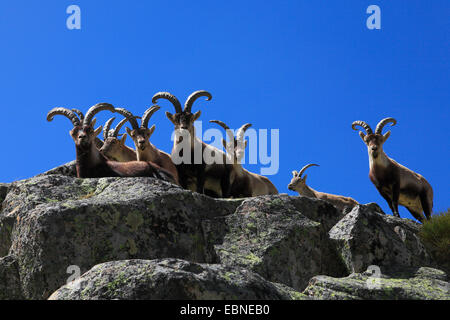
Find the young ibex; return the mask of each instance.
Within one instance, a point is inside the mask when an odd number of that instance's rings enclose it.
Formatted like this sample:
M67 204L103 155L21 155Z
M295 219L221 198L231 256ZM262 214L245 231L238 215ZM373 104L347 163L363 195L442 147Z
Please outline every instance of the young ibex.
M248 123L239 128L236 134L236 139L228 126L224 122L217 120L212 120L209 122L217 124L224 128L229 140L228 144L223 138L222 142L227 154L229 158L229 163L232 163L232 169L229 175L230 185L231 185L230 196L235 198L250 197L264 195L278 194L278 190L276 188L268 178L248 171L242 167L241 161L244 157L248 141L244 139L244 132L252 125Z
M150 138L155 129L155 125L148 129L149 120L154 113L160 109L160 107L155 105L145 111L142 117L141 126L139 126L135 116L128 110L121 108L116 108L116 111L127 118L132 127L131 131L127 126L126 130L134 142L136 149L137 161L150 161L165 169L170 172L177 182L179 181L177 170L170 157L170 155L157 148L150 142Z
M175 138L171 156L173 161L176 156L182 158L182 161L174 161L178 172L180 184L183 188L202 193L215 197L228 197L229 187L229 166L225 164L226 158L226 154L216 148L205 143L196 137L195 133L194 122L201 116L201 110L193 114L191 110L193 104L199 97L206 97L207 102L212 99L211 93L203 90L193 92L188 98L185 103L184 109L182 109L181 104L175 96L167 92L160 92L155 94L152 99L152 103L156 103L160 99L165 99L171 102L175 108L176 114L166 113L167 118L174 124L175 130ZM206 163L204 155L209 154L221 159L223 163ZM183 154L184 149L179 146L186 146L190 146L190 158ZM184 137L188 141L182 141Z
M352 208L359 203L352 198L339 195L335 195L321 192L319 192L309 187L306 183L307 175L302 176L307 169L312 166L320 166L316 164L308 164L303 167L300 172L292 171L293 177L291 181L288 186L288 189L294 191L298 192L300 195L323 200L328 201L341 211L347 210Z
M132 149L125 145L127 134L123 134L119 140L119 135L120 130L125 123L128 122L128 118L122 119L114 129L110 129L111 125L115 118L113 117L106 122L105 127L103 131L104 142L103 146L99 151L109 159L115 161L122 162L137 161L136 151Z
M107 160L96 147L94 142L97 135L101 132L102 128L94 129L95 123L94 115L101 111L106 110L115 112L114 108L111 104L105 103L99 103L90 108L81 122L74 111L64 108L53 108L47 115L47 121L52 121L55 115L61 115L66 117L70 120L74 126L70 133L75 143L76 151L76 160L77 178L84 178L115 177L151 177L160 179L175 183L171 174L165 170L150 162L142 162L136 161L124 163Z
M368 150L370 167L369 177L381 195L387 202L392 211L395 216L400 217L398 210L398 204L405 206L414 217L421 222L424 220L422 212L424 212L427 219L430 218L433 206L433 191L431 186L423 176L414 172L398 163L386 155L383 150L383 145L390 135L390 131L386 132L383 136L382 131L385 125L389 123L395 125L397 121L393 118L385 118L379 122L374 133L369 125L363 121L356 121L352 123L352 129L357 130L357 126L361 127L368 133L358 132L361 138L367 146Z

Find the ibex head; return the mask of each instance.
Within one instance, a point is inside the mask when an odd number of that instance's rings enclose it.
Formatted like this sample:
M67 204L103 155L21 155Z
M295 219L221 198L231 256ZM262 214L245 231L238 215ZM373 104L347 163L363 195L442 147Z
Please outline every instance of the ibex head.
M235 137L232 130L223 122L218 120L210 120L211 123L215 123L221 126L225 130L229 140L228 144L225 139L222 139L222 143L228 155L233 158L233 163L240 163L243 158L244 158L245 154L245 150L247 146L248 141L244 140L244 136L245 132L251 125L250 123L245 124L238 129Z
M302 176L303 174L309 167L314 166L320 166L316 164L308 164L303 167L300 171L301 172L293 171L292 172L293 176L288 186L288 189L294 191L299 191L304 188L306 187L306 183L307 175Z
M127 161L124 159L122 159L123 149L127 147L125 145L127 134L120 134L120 131L124 124L129 121L128 118L121 120L115 128L111 130L111 126L116 117L113 117L107 121L103 130L104 143L100 151L108 158L115 161ZM121 136L121 138L118 137Z
M149 140L155 129L155 125L148 129L149 120L154 113L160 109L156 104L145 111L142 117L141 123L140 127L136 119L141 118L135 116L129 111L125 109L121 108L117 108L116 111L126 117L130 123L133 129L126 128L127 132L133 140L136 148L138 150L144 151L150 144Z
M73 123L73 129L69 132L74 141L76 146L87 151L97 136L102 130L102 126L94 130L94 127L97 119L93 119L95 115L99 112L104 110L108 110L115 113L114 107L110 104L106 103L98 103L90 108L84 117L82 117L82 113L75 109L75 111L64 108L58 107L51 110L47 115L47 121L52 121L55 115L61 115L67 117ZM78 114L80 118L76 115Z
M362 121L354 121L352 124L352 129L359 130L355 127L360 126L366 131L366 135L360 130L359 134L364 143L367 145L369 153L375 160L382 151L383 153L383 145L385 141L389 138L391 132L387 131L383 136L382 131L385 125L392 122L391 126L395 125L398 122L393 118L385 118L379 122L374 133L371 128L366 122Z
M201 111L197 111L194 115L191 110L193 104L199 97L206 97L207 102L212 99L212 95L208 92L203 90L199 90L191 94L187 99L185 103L184 109L182 109L181 104L177 98L173 95L167 92L160 92L155 94L152 99L152 102L155 103L160 99L165 99L170 101L173 105L175 109L176 113L174 114L167 112L166 113L167 118L174 124L175 130L180 129L189 130L192 134L194 130L194 122L201 116Z

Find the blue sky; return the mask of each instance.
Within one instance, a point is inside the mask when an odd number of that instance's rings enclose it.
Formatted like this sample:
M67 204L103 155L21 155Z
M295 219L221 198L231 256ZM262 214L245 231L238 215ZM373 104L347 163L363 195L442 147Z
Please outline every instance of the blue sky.
M86 111L92 104L105 101L141 114L151 105L151 97L157 91L170 91L182 100L194 90L205 89L212 93L213 101L195 104L194 109L201 109L204 129L210 119L220 119L235 128L250 121L255 129L280 129L280 168L278 174L270 177L281 193L295 194L287 190L292 172L311 162L320 163L320 168L309 168L309 185L317 190L350 196L363 203L376 201L390 214L388 207L368 178L369 165L366 147L350 124L355 120L364 120L373 126L387 115L399 120L385 146L386 154L423 176L434 186L434 211L443 211L449 207L449 103L450 3L446 0L420 1L299 1L88 1L84 0L31 2L18 0L0 2L0 68L2 148L0 181L5 182L26 178L75 158L74 146L68 132L71 128L70 122L62 117L48 124L44 116L55 106L76 107ZM169 103L161 102L162 109L151 118L157 127L151 141L160 149L170 152L172 125L164 115L164 111L174 112ZM81 30L68 30L66 9L71 3L81 7ZM368 30L366 9L371 3L381 7L381 30ZM112 115L105 112L97 117L101 124ZM259 173L259 165L248 165L248 169ZM405 208L400 208L402 217L411 217Z

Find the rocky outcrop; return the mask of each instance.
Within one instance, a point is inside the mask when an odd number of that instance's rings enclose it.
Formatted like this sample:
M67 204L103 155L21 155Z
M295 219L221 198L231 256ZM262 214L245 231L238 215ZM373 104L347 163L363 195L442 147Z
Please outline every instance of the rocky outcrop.
M404 267L413 267L428 266L432 265L431 259L425 248L418 237L419 224L407 219L403 219L381 213L366 206L357 206L333 227L329 232L330 238L334 241L347 268L348 272L363 272L371 265L376 265L384 269Z
M0 207L1 209L1 205L5 198L7 193L10 186L10 184L0 183Z
M337 217L338 214L334 207L321 201L316 201L303 197L293 197L280 195L258 197L245 200L235 213L225 218L228 229L222 243L215 246L221 262L226 265L243 267L258 273L268 280L285 284L297 290L303 290L312 276L319 274L325 274L335 276L342 276L346 274L345 268L327 234L329 221L324 220L329 216ZM319 222L322 218L324 223ZM320 215L325 212L329 214ZM311 220L308 216L316 220Z
M419 225L409 220L385 215L376 204L360 205L347 214L324 201L300 196L277 195L240 199L215 199L185 190L172 184L150 178L119 178L79 179L75 177L75 167L73 162L32 178L15 182L0 189L6 193L0 215L0 265L0 298L46 299L57 290L51 298L66 299L76 298L95 299L144 299L150 297L179 298L298 299L307 298L301 291L312 298L325 298L315 293L321 281L347 281L357 279L349 274L363 274L369 265L378 265L385 273L394 268L436 267L417 236ZM79 282L86 286L81 291L66 282L71 275L70 268L76 268L83 275ZM343 297L347 294L355 298L378 297L367 294L351 293L332 289ZM402 297L417 298L414 294L405 293ZM147 279L151 269L156 278ZM165 285L177 289L166 291ZM439 294L430 293L434 297L446 297ZM415 281L412 275L407 281ZM116 290L107 290L117 285Z
M401 272L375 275L371 272L354 273L344 278L334 278L326 276L315 276L310 282L304 293L312 298L332 300L355 300L353 299L379 300L450 300L450 284L445 273L436 269L421 267L423 268L406 268Z
M110 299L143 300L162 299L166 300L173 299L209 299L258 300L263 299L277 300L281 299L286 300L295 298L300 299L307 299L305 296L282 285L271 283L260 276L245 269L239 268L233 268L216 264L201 264L175 259L159 259L157 260L133 260L109 262L96 266L79 278L62 287L50 296L49 300L89 300Z

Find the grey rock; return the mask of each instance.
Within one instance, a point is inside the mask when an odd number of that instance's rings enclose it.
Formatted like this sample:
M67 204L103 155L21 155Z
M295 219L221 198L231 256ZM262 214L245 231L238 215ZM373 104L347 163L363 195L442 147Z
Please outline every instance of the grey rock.
M420 225L411 220L398 218L390 215L386 215L376 211L371 207L358 205L333 227L329 233L330 237L336 244L349 273L365 271L370 265L376 265L385 268L400 267L429 266L433 265L430 256L421 242L418 235Z
M370 272L354 273L344 278L334 278L326 276L317 276L311 279L310 283L303 293L313 298L331 300L352 300L356 299L375 300L450 300L450 283L445 280L446 276L443 271L430 268L409 268L399 272L375 275Z
M345 268L328 236L328 227L307 217L325 221L330 214L321 216L326 210L330 210L332 214L336 214L335 208L324 201L301 197L279 196L264 196L246 199L234 214L226 217L226 224L228 228L222 244L215 245L222 264L237 267L242 267L258 273L269 281L282 283L297 290L303 290L312 276L319 274L338 276L347 275Z
M41 174L37 175L37 177L41 176L54 175L62 175L70 177L75 177L77 176L76 165L76 161L74 160L70 162L57 167L47 171Z
M36 299L44 299L64 283L69 276L66 271L69 266L76 265L83 272L102 262L135 258L148 259L172 257L201 262L216 262L217 258L213 245L205 241L205 235L202 225L209 219L232 214L242 200L226 201L217 200L185 190L160 180L149 178L118 178L80 179L57 175L47 175L14 183L5 201L5 208L0 219L9 223L12 228L1 228L0 232L10 236L10 245L9 254L14 254L17 258L25 298ZM8 243L3 243L2 248L8 247ZM0 236L3 242L7 236Z
M289 288L271 283L258 275L247 270L239 268L233 268L216 264L201 264L175 259L158 259L156 260L130 260L109 262L97 265L77 279L63 286L50 296L49 300L93 300L118 299L122 300L179 299L192 299L199 300L208 299L220 300L224 299L245 300L262 300L266 299L275 300L288 300L294 297L300 299L307 297Z
M7 256L0 259L0 300L14 300L23 299L17 261L14 256Z

